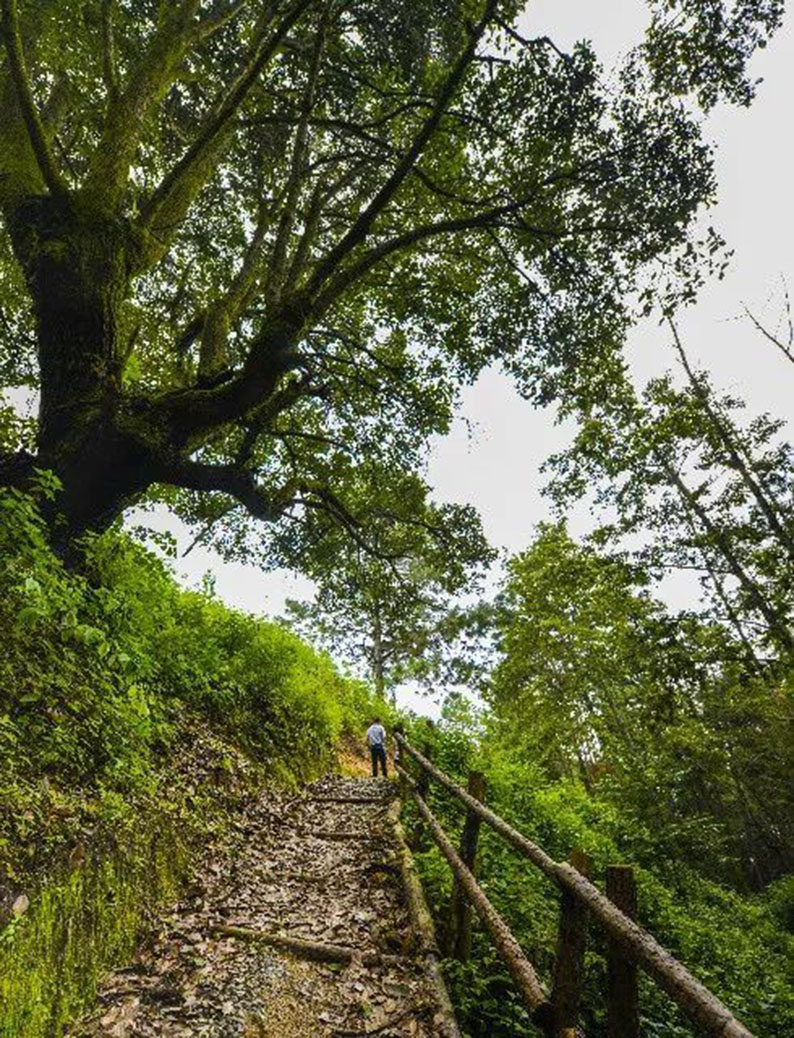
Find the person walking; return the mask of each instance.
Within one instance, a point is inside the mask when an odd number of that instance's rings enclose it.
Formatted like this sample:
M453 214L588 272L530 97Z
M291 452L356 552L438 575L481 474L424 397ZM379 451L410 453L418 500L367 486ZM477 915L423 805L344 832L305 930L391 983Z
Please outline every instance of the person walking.
M380 763L381 770L384 777L387 777L387 764L385 744L386 738L386 733L384 728L381 723L380 719L376 717L368 729L366 735L367 743L370 749L372 768L372 776L377 778L378 770L378 763Z

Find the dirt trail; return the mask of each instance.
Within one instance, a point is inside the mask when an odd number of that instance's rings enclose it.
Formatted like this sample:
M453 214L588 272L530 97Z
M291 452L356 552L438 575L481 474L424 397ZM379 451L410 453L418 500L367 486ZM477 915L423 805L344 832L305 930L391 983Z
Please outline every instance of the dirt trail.
M252 805L241 823L239 852L223 867L215 867L163 921L158 938L127 968L112 973L100 993L100 1010L69 1033L82 1038L210 1038L344 1038L375 1033L381 1038L428 1037L444 1033L435 990L430 983L405 904L393 831L388 815L393 786L385 780L329 777L304 790L300 797L274 799L271 793ZM348 965L316 963L244 938L227 936L217 931L218 925L237 926L387 955L389 962L365 966L358 958ZM373 798L373 802L344 802L348 798Z

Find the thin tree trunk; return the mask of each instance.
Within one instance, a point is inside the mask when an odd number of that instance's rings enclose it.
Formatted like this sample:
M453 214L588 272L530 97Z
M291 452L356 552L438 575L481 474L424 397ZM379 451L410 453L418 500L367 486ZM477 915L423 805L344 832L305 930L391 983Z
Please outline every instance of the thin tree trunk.
M735 609L731 603L723 584L706 554L702 553L706 570L716 594L726 611L728 618L747 654L747 661L751 669L759 675L763 675L766 669L764 664L760 661Z
M372 649L372 662L373 676L377 697L384 698L386 685L383 637L379 605L376 601L373 614Z
M776 499L765 490L750 472L746 459L750 466L754 466L754 460L742 443L728 428L728 424L719 414L712 402L709 390L702 385L690 365L674 324L670 321L670 325L673 331L676 349L682 362L687 378L728 455L732 466L739 475L766 519L771 530L792 559L794 561L794 539L783 523L789 518Z
M785 619L781 617L740 562L726 536L713 522L705 509L671 464L663 459L664 468L687 508L695 515L704 529L755 606L764 617L771 633L788 654L794 651L794 639L786 624Z

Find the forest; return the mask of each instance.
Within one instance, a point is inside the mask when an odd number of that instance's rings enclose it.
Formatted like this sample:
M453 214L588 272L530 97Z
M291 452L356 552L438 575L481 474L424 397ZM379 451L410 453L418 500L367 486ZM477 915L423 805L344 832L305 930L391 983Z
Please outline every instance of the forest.
M345 970L348 1017L311 1007L338 974L293 982L313 1020L288 1026L276 995L257 1010L228 984L202 1028L169 1015L203 1003L189 970L224 971L200 914L271 825L289 832L266 845L333 904L334 857L289 843L309 830L290 813L314 802L343 804L334 828L307 815L333 843L352 839L350 805L397 796L398 785L369 779L364 733L375 718L407 738L460 784L479 771L486 804L560 862L582 854L597 885L610 864L633 865L641 923L759 1038L789 1038L794 1030L794 456L787 418L705 365L688 317L741 256L719 226L721 183L714 119L761 104L764 66L787 30L783 0L637 0L645 30L612 67L586 37L570 45L535 26L532 2L493 0L0 0L0 1038L221 1035L227 1038L447 1035L427 1006L397 1012L414 988ZM465 418L465 400L495 371L525 407L571 433L531 477L544 492L544 514L525 517L520 551L498 544L476 504L475 471L462 471L463 498L434 485L432 459ZM405 795L401 824L434 921L442 977L462 1038L541 1035L480 922L462 955L451 923L457 894L447 864ZM478 882L544 979L554 971L560 892L485 830L476 867ZM748 367L763 353L781 385L794 374L794 321L786 287L772 320L736 298ZM244 570L263 583L274 573L300 574L312 592L256 616L217 590L219 576ZM604 1010L608 944L594 935L584 954L578 1035L619 1038ZM646 976L641 979L638 1037L682 1038L699 1032ZM339 868L380 906L399 853ZM387 959L406 954L400 913L380 929L360 905L349 934L375 934ZM148 995L112 983L132 963L156 977ZM316 903L270 875L255 897ZM427 803L456 834L463 814L434 788ZM186 966L166 948L169 928L196 945ZM192 551L213 562L199 583L182 574ZM519 482L526 444L515 441L504 467ZM321 909L297 937L328 939ZM665 345L647 378L636 359ZM191 903L191 927L172 922Z

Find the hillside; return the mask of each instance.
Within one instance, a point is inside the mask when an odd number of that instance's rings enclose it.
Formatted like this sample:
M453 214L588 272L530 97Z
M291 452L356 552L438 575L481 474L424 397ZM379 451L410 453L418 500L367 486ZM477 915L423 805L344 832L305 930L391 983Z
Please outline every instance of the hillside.
M0 494L0 740L0 1033L5 1038L32 1038L59 1033L61 1025L90 1003L103 972L127 959L162 905L172 902L210 856L222 861L239 839L239 820L250 801L268 787L294 786L335 766L337 742L347 729L360 730L371 706L365 687L340 676L329 662L280 626L232 611L205 593L181 590L164 564L117 532L90 541L80 573L67 570L49 548L41 518L32 500L11 490Z

